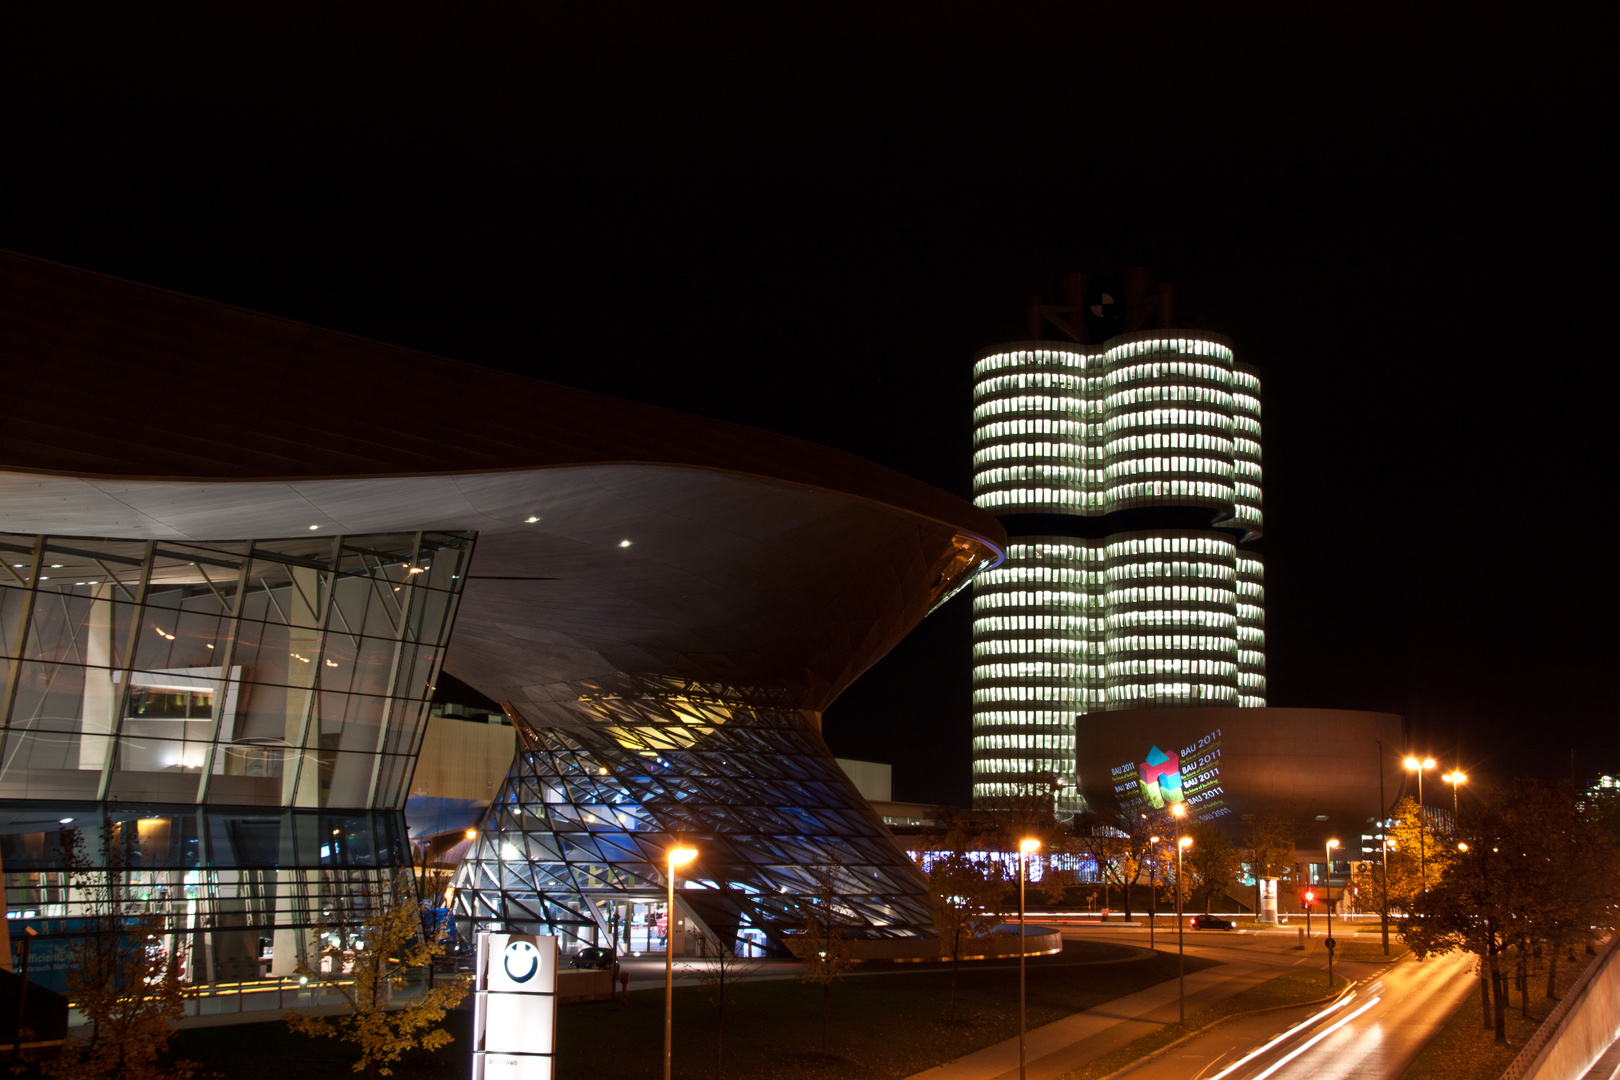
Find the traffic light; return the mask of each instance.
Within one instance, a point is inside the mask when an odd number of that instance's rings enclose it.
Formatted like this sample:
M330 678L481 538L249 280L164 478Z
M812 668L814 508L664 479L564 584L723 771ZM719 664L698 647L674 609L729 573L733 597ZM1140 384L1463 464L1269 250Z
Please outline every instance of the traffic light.
M1304 900L1306 904L1314 903L1314 893L1308 889L1304 895Z

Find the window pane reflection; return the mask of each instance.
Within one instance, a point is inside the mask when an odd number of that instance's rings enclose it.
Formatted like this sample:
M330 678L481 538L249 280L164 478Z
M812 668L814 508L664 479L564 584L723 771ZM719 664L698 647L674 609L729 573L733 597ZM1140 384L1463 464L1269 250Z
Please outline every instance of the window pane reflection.
M224 805L399 808L404 801L410 752L417 746L474 536L469 533L420 533L193 544L0 535L0 672L0 798L107 798Z

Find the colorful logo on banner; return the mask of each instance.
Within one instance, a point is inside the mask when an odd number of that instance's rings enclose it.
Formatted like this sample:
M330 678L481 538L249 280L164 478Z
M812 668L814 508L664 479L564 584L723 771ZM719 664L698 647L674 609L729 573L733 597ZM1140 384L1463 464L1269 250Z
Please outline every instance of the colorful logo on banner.
M1183 801L1179 755L1173 752L1167 753L1155 745L1146 756L1139 777L1139 785L1143 798L1156 809L1162 809L1171 804Z
M1112 767L1110 773L1115 797L1124 809L1145 808L1161 811L1182 803L1194 817L1208 819L1226 816L1233 812L1225 803L1225 793L1220 774L1222 730L1216 729L1178 749L1164 750L1155 742L1142 760Z

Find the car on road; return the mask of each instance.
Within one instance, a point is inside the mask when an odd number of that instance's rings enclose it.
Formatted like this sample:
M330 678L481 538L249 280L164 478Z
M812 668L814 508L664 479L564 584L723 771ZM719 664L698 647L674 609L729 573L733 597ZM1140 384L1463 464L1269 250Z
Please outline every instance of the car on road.
M1210 915L1199 915L1191 917L1190 928L1194 930L1235 930L1235 924L1232 920Z
M612 950L599 947L586 947L570 958L570 967L577 968L606 969L612 967L614 958Z

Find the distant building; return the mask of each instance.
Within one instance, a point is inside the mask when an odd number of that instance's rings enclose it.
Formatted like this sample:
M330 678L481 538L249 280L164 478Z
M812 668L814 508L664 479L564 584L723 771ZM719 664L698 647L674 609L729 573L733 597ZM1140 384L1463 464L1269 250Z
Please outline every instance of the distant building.
M1055 788L1057 810L1072 813L1084 805L1075 767L1075 718L1113 710L1170 707L1256 707L1265 705L1264 571L1260 556L1240 546L1259 537L1262 529L1260 382L1256 371L1237 363L1229 341L1217 334L1176 326L1173 287L1154 285L1150 271L1127 271L1120 286L1097 286L1081 274L1064 278L1062 305L1031 304L1028 338L981 350L974 368L974 495L977 506L997 516L1010 536L1007 560L974 580L973 667L973 794L975 806L993 806ZM1068 340L1045 340L1051 330Z

